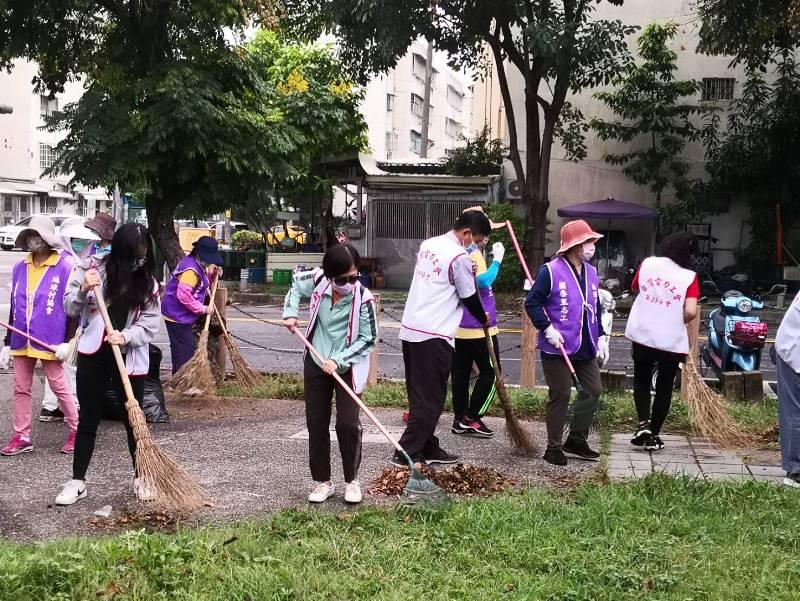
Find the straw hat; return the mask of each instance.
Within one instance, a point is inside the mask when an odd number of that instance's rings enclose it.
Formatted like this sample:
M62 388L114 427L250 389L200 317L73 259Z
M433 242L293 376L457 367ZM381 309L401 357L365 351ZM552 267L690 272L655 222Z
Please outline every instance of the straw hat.
M571 248L589 241L597 241L604 236L593 231L587 222L583 220L576 220L569 222L562 227L560 234L560 247L557 254L562 254L567 252Z
M505 222L501 223L490 221L491 229L499 229L507 226ZM471 211L475 211L480 212L485 214L483 207L479 206L475 206L463 210L462 213Z
M32 233L36 233L44 240L46 244L52 248L58 248L62 245L55 233L55 224L50 218L36 215L32 217L27 227L18 234L15 244L24 251L29 251L27 244L27 237Z

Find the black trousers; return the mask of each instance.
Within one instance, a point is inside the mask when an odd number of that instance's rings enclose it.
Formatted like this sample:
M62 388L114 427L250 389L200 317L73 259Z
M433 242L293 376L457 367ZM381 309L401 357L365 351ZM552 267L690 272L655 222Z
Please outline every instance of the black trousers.
M306 356L304 364L304 385L307 429L309 433L309 463L313 481L324 482L331 480L330 449L330 433L329 429L332 412L332 399L335 392L336 406L336 422L335 429L342 459L345 482L350 482L356 479L360 465L362 449L362 427L360 421L360 408L332 377L324 373L317 365L310 356ZM351 383L351 370L341 376L346 383Z
M634 343L632 345L632 356L634 364L634 400L640 422L650 421L650 428L654 435L658 435L670 409L674 384L679 367L679 363L685 359L684 355L661 350ZM654 366L658 366L658 375L656 380L655 393L651 408L651 383Z
M436 453L439 448L439 440L434 434L445 403L453 353L452 347L443 339L431 339L421 342L402 342L406 386L409 403L409 421L399 443L413 459Z
M457 419L464 417L474 419L484 417L496 395L495 376L492 361L496 361L499 367L499 350L497 337L493 335L494 357L490 357L485 338L471 339L456 339L451 371L452 387L452 397L454 413ZM473 364L478 367L479 373L470 396L469 387Z
M546 407L546 426L548 438L547 449L561 449L562 441L570 402L573 383L571 374L563 357L541 354L541 361L545 380L548 386L548 401ZM596 359L591 359L571 362L583 389L583 398L592 398L599 399L602 393L599 365ZM569 438L578 443L586 442L589 430L577 431L570 429Z
M111 348L107 343L103 343L99 351L92 355L79 354L77 362L76 383L77 394L80 406L79 411L79 420L73 459L73 479L84 481L94 450L98 427L102 418L105 396L110 381L119 399L126 398L121 378ZM135 398L141 404L144 394L146 375L129 377ZM123 412L123 424L126 430L129 451L135 465L136 442L127 416L127 412Z

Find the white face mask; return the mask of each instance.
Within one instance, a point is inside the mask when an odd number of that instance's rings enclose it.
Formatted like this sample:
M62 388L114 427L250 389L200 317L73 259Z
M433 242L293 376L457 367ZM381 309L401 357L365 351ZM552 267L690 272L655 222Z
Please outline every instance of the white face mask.
M335 292L343 296L351 294L355 288L355 284L351 283L348 283L340 286L335 283L332 283L332 287Z
M591 261L595 253L595 244L592 242L587 242L582 245L582 250L580 254L582 260L587 261Z

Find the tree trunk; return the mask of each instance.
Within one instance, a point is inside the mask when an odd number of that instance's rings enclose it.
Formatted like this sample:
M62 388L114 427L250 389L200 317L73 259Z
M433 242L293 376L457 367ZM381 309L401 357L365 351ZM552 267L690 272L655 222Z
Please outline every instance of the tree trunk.
M546 222L548 203L529 191L525 186L522 190L522 201L525 208L526 235L523 247L523 253L534 278L539 268L545 261Z
M173 270L184 256L184 252L181 248L178 235L174 227L174 217L177 204L151 194L146 200L146 212L150 232L163 254L170 270Z

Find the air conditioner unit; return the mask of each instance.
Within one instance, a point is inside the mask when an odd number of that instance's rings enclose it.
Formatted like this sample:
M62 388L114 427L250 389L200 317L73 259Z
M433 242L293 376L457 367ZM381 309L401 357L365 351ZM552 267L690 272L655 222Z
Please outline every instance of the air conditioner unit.
M509 179L506 183L506 198L510 200L519 199L522 197L520 184L517 179Z

